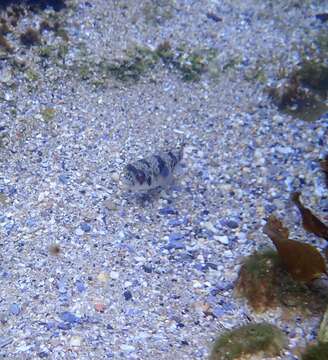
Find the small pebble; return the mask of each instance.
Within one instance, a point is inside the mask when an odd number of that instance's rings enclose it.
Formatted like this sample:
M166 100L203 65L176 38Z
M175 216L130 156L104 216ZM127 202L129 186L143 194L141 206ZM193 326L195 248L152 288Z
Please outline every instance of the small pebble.
M87 223L82 223L80 226L83 231L87 233L91 231L91 226Z
M145 265L142 266L142 267L145 272L148 273L152 273L153 270L151 266Z
M106 305L102 303L96 303L95 306L94 305L96 311L99 312L103 313L105 311L106 307Z
M84 232L81 228L77 228L75 232L76 235L81 236L85 233Z
M109 278L108 274L104 272L101 272L97 277L98 281L103 282L107 282Z
M57 329L64 330L70 330L72 326L70 323L68 323L61 322L59 323L58 323L57 327L59 328Z
M80 336L73 336L71 337L69 342L70 346L75 347L80 347L82 342L82 340Z
M229 240L228 236L224 235L220 236L216 235L215 237L214 235L214 239L225 245L228 245L229 244Z
M15 303L14 303L10 305L9 312L13 315L17 315L15 316L19 315L21 310L19 305Z
M124 344L120 346L121 350L125 352L133 352L135 351L135 347L131 345L128 345Z
M225 222L226 226L227 226L232 229L235 229L239 227L239 225L236 221L232 220L228 220Z
M60 175L58 178L61 183L66 185L66 183L67 185L69 181L69 177L65 175Z
M205 222L203 225L206 229L214 233L217 233L217 230L214 225L210 222Z
M172 240L167 244L166 249L170 250L174 249L178 250L179 249L184 249L185 247L185 246L182 240Z
M162 208L159 210L159 214L164 215L173 215L178 213L177 210L174 209L170 207L164 207L166 208Z
M184 236L181 234L177 233L173 233L169 235L169 241L172 242L182 240Z
M131 291L127 290L123 292L123 294L126 301L128 301L132 299L132 295Z
M8 345L13 342L13 339L12 338L0 337L0 348L2 348Z
M111 271L109 275L111 279L115 280L119 279L119 275L120 276L118 272L116 271Z
M196 288L201 288L202 286L202 285L198 280L194 280L193 283L193 287Z
M85 285L81 280L77 280L75 284L77 289L80 293L84 292L86 289Z
M43 351L39 353L38 352L38 357L41 358L48 358L49 357L49 353L48 353L44 351Z

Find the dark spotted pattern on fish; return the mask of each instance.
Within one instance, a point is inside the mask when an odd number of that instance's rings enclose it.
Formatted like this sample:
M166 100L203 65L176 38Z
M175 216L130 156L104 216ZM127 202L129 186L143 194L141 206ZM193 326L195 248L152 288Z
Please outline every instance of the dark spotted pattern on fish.
M169 176L170 171L165 162L159 155L154 155L154 157L157 161L158 171L159 169L158 174L163 175L161 176L165 177Z
M183 153L182 148L180 148L175 150L165 151L158 153L143 159L138 160L125 166L120 178L122 186L127 189L135 191L142 190L147 190L161 186L165 186L170 180L172 178L174 169L178 163L182 159Z
M144 183L146 177L143 171L139 169L135 166L131 164L130 164L128 165L127 166L127 171L132 173L134 175L136 179L140 184Z
M145 159L140 159L142 160L138 160L138 162L145 164L148 169L151 169L151 166L149 162Z
M168 155L171 159L171 168L174 168L178 162L178 160L174 154L170 151L169 150Z

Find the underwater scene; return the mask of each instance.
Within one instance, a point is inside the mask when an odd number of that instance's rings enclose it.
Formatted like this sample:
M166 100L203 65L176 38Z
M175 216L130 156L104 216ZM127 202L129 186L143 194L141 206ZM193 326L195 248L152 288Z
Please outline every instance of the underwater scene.
M328 1L322 0L0 0L0 360L75 360L328 360Z

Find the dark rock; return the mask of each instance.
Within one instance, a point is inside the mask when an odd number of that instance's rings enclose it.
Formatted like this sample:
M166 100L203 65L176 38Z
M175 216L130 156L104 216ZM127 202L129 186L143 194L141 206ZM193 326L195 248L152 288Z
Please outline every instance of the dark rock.
M48 358L49 354L47 352L43 351L43 352L38 353L38 357L41 358Z
M20 39L23 45L27 46L31 46L35 45L40 44L41 40L40 39L40 35L38 31L31 28L28 28L24 34L23 32L20 36Z
M128 301L132 299L132 295L131 291L127 290L123 292L123 294L126 301Z
M232 220L226 220L225 223L226 226L232 229L235 229L239 227L239 225L236 221Z
M152 273L153 270L151 266L143 265L142 267L145 272L148 273Z
M208 12L206 15L207 18L216 22L218 22L222 21L222 18L221 18L212 12Z
M164 215L174 215L178 214L178 211L176 209L169 207L164 207L159 210L159 214Z
M328 19L328 13L319 13L321 14L316 14L316 19L320 20L322 22L326 22Z

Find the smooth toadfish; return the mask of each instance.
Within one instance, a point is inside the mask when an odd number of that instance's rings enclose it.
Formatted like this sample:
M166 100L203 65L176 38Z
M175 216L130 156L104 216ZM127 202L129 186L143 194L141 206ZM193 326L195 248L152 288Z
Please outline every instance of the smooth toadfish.
M171 182L174 170L176 166L183 157L183 149L184 145L174 150L162 151L160 152L136 161L125 166L121 175L120 179L122 187L125 189L133 191L147 191L159 187L163 187L167 185Z

